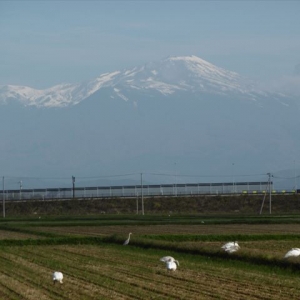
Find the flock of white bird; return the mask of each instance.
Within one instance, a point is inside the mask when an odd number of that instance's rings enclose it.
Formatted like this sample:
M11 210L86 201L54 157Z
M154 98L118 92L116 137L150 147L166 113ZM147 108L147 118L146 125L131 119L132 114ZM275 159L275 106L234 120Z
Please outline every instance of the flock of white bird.
M238 251L240 248L237 241L233 242L229 242L225 244L221 247L224 251L228 253L232 253ZM284 256L284 258L295 257L296 257L300 256L300 248L293 248L287 252Z
M179 265L179 261L174 258L171 256L165 256L161 258L160 257L160 261L165 263L168 271L175 271ZM233 241L235 242L229 242L225 244L220 248L224 250L224 251L228 253L232 253L238 251L240 248L237 241ZM293 248L285 254L284 258L294 257L298 257L300 254L300 248ZM62 284L63 282L63 276L62 272L55 271L53 274L53 281L54 283L58 282ZM130 237L132 233L130 232L128 236L128 237L123 244L124 246L128 245L130 241Z

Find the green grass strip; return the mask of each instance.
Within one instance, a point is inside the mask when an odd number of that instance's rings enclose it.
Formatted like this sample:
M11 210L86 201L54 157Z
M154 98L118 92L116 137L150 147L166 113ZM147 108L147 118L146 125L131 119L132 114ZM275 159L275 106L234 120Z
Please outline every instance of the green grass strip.
M222 242L231 241L256 241L277 240L300 240L300 234L240 234L230 235L226 234L218 235L214 234L204 235L199 235L189 234L179 235L181 234L175 235L171 234L161 235L151 235L144 235L140 237L151 240L157 240L173 242L197 242L201 241L206 242L212 241L210 242L218 241Z

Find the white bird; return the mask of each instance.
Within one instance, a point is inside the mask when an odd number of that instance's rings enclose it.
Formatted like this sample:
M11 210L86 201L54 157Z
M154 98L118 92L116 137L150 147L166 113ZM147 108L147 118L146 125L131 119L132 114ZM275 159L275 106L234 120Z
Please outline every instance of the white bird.
M177 264L175 263L179 261L176 260L172 261L173 260L170 260L166 262L166 266L168 271L175 271L177 268Z
M125 243L124 241L123 245L128 245L130 240L130 235L133 233L130 232L128 237L126 241L125 239Z
M167 270L172 271L172 270L175 271L179 265L179 261L174 259L174 258L170 256L166 256L159 259L163 262L166 263Z
M224 249L225 252L232 253L238 251L240 249L240 245L239 247L238 242L234 241L236 242L229 242L223 245L221 248Z
M61 283L62 285L63 281L62 283L63 278L63 274L61 272L55 271L53 274L53 282L55 285L56 281L57 281Z
M284 258L292 257L296 257L300 255L300 248L293 248L285 254Z
M165 263L170 260L172 261L176 261L175 260L173 257L169 256L165 256L161 258L160 259L161 262L165 262Z

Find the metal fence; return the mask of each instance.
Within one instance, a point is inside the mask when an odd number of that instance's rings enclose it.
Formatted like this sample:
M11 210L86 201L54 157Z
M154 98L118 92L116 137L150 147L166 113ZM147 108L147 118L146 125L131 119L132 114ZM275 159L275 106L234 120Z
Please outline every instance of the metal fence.
M176 196L199 195L209 195L246 194L265 193L269 192L269 182L263 181L261 182L210 183L197 183L175 184L138 185L111 186L60 188L32 189L4 190L0 191L0 197L6 200L25 200L34 199L38 200L53 199L86 198L128 197L137 197L142 195L146 197L157 196ZM272 193L281 192L286 192L284 191L274 191L272 187L274 183L270 182Z

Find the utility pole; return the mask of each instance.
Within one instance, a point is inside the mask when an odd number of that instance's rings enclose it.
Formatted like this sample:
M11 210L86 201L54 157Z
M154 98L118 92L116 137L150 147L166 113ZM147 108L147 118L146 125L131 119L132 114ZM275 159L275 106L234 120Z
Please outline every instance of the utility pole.
M268 188L269 190L269 212L271 215L272 209L271 210L272 205L272 201L271 197L272 193L271 178L272 177L274 177L270 174L272 173L267 173L268 177L268 183L265 194L264 195L263 201L261 206L260 213L261 215L264 204L267 193Z
M297 193L297 183L296 168L296 162L294 159L294 185L295 193Z
M176 162L174 163L175 165L175 189L174 193L177 198L178 193L177 192L177 169Z
M22 198L22 180L18 183L20 183L20 188L19 197L21 201Z
M143 191L143 173L141 173L141 194L142 208L142 215L144 215L144 206Z
M73 198L75 198L75 178L76 177L72 176L72 180L73 190Z
M5 218L5 195L4 180L4 175L3 178L3 188L2 192L3 200L3 218Z
M236 192L235 191L235 187L234 174L234 163L232 163L232 193Z
M271 209L272 203L272 197L271 199L272 192L271 179L271 175L272 177L271 173L267 173L267 174L269 177L268 181L269 183L269 212L271 215L272 211L272 207Z

